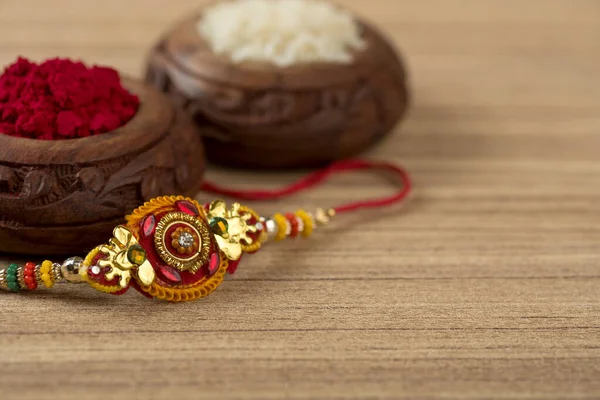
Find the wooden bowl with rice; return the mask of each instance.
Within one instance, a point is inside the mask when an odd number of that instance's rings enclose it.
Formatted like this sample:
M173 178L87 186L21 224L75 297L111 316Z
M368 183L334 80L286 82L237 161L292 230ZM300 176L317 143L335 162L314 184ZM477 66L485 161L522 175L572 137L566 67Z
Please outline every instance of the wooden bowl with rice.
M208 160L228 166L246 168L290 168L313 167L359 154L391 133L406 111L408 99L405 69L401 58L387 39L374 27L331 5L310 0L248 0L241 2L235 0L216 4L181 22L164 35L152 50L148 60L146 81L168 94L173 101L192 115L202 134ZM316 14L314 9L302 10L302 3L324 6ZM270 29L268 20L274 13L280 22ZM238 32L227 27L246 26L253 21L254 26ZM290 21L296 21L297 32L290 32ZM272 42L273 35L289 39ZM281 4L276 11L268 4ZM252 37L264 38L257 42Z

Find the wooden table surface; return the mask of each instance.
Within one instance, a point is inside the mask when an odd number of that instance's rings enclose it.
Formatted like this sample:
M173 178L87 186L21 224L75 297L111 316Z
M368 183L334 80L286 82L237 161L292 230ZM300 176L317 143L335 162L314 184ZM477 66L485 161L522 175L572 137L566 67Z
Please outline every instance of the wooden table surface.
M340 218L328 234L315 235L314 240L277 245L246 259L239 272L204 301L180 305L154 303L133 292L119 299L95 293L88 288L66 286L40 295L0 295L0 399L11 399L310 398L600 398L600 2L591 0L354 0L341 3L381 25L404 51L411 73L413 105L407 120L394 137L366 156L403 163L412 173L417 186L412 201L404 207ZM0 64L10 63L19 54L38 60L59 55L115 66L129 75L140 76L146 51L165 25L194 9L201 1L179 0L0 0ZM348 199L390 192L385 180L362 174L336 179L325 187L280 203L255 205L262 212L332 204ZM274 185L290 181L296 174L259 174L212 170L208 174L229 184Z

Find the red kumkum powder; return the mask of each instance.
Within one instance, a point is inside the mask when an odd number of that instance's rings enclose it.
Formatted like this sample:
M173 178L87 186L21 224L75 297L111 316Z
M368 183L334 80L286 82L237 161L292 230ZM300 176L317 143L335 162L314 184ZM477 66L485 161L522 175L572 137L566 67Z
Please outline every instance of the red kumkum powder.
M122 87L118 72L111 68L96 66L89 68L82 63L64 59L51 59L38 64L20 57L15 63L7 67L0 79L0 134L44 140L56 140L87 137L111 131L126 124L135 114L139 106L139 99Z

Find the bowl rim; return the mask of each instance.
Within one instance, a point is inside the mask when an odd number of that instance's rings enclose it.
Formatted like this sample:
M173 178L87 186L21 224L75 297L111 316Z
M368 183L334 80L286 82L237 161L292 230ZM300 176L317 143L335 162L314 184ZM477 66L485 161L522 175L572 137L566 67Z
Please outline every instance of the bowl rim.
M64 164L67 158L70 163L87 164L128 155L134 150L144 148L160 140L167 135L170 124L175 115L175 110L167 98L161 93L152 87L132 78L121 76L122 84L127 90L139 97L140 104L136 113L126 124L112 131L83 138L56 140L44 140L16 137L0 133L0 163L32 164L31 155L35 151L35 164ZM128 146L120 146L126 139ZM133 150L130 144L136 144Z
M253 89L263 89L268 87L298 89L311 89L340 84L359 79L380 66L381 62L390 62L389 55L395 55L397 62L402 62L391 41L374 26L358 16L354 15L356 21L362 31L362 35L369 44L366 49L355 52L355 59L349 64L318 62L281 67L270 63L255 63L249 62L234 64L227 57L213 53L207 42L197 31L196 27L206 7L189 17L185 18L164 36L160 43L168 58L180 68L207 81L222 85L233 85ZM176 46L174 39L184 43L184 52L174 51Z

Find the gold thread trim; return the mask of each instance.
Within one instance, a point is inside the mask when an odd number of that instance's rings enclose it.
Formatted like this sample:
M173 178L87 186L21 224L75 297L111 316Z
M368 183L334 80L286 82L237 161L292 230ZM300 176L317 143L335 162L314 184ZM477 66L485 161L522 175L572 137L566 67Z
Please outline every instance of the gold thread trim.
M88 280L87 283L93 288L101 292L110 294L125 289L125 288L118 286L107 286L103 285L91 280Z
M184 200L193 204L198 210L200 214L200 217L206 218L206 214L204 208L196 200L183 196L160 196L152 199L145 203L141 206L134 210L133 210L131 214L126 216L127 225L132 231L139 232L139 225L145 216L167 207L171 207L178 201Z
M93 261L93 260L99 252L99 246L90 251L85 258L82 264L86 266L86 267L90 267ZM86 269L82 272L86 273L82 275L85 275L87 278L87 269Z

